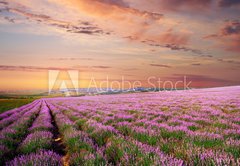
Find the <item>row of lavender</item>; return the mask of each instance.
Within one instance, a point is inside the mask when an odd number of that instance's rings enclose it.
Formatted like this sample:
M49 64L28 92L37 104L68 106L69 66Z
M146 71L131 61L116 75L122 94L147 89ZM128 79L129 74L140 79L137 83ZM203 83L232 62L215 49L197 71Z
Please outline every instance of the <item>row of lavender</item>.
M0 133L0 152L1 164L4 164L13 166L40 165L45 165L50 164L61 165L61 156L49 150L52 149L52 139L53 135L51 132L52 128L50 112L46 104L43 100L39 100L19 109L15 109L15 111L9 111L12 112L7 114L11 117L15 117L10 125L6 125ZM7 161L12 159L12 161ZM4 121L5 119L1 120Z
M0 123L3 128L0 132L0 158L2 158L11 155L15 150L17 145L21 142L23 137L26 135L26 131L27 129L31 124L34 119L37 115L41 104L40 102L36 102L26 106L16 109L13 110L8 113L1 114L1 117L7 117L0 121Z
M32 108L34 108L38 103L38 101L35 101L35 102L25 105L19 108L16 108L1 114L0 117L0 130L7 127L9 125L21 117L24 113Z
M231 89L216 89L188 91L138 94L134 94L110 96L103 96L62 99L49 100L48 102L53 104L65 115L73 121L76 128L87 134L88 138L92 139L97 146L95 149L99 149L105 161L116 164L135 163L139 161L147 163L151 165L159 164L172 165L182 163L189 165L239 165L240 149L240 92L239 86ZM127 149L136 149L139 154Z
M85 132L78 130L74 123L57 107L54 105L49 103L48 105L52 112L58 128L61 135L62 135L62 139L63 143L66 148L66 155L63 159L63 163L67 165L105 165L106 161L103 157L102 153L100 153L100 149L99 148L92 139L88 137L88 136Z

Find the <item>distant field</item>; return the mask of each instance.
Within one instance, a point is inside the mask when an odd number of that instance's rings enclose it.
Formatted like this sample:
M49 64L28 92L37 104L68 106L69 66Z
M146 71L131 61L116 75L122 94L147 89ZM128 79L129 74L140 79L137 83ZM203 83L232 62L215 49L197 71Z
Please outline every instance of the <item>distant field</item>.
M2 113L6 111L11 109L16 108L29 103L33 101L35 99L0 99L0 113Z

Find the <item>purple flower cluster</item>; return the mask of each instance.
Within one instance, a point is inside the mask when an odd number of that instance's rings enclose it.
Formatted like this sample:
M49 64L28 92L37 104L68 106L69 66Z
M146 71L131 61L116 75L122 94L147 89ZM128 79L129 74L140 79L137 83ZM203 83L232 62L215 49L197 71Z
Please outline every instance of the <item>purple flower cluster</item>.
M42 103L42 104L40 113L36 120L34 122L31 128L28 129L31 131L37 131L46 130L50 130L54 127L53 126L51 123L51 118L50 111L47 106L45 102Z
M6 162L6 166L25 166L29 165L34 166L63 166L62 162L61 161L61 156L57 154L52 151L41 151L37 153L32 153L28 155L23 155L15 158L11 161L7 163Z
M38 105L39 102L35 102L31 103L27 105L23 106L19 108L14 109L6 112L0 115L0 120L1 118L0 125L0 131L3 128L7 127L9 125L14 122L18 119L23 116L23 114L30 110Z
M26 149L26 151L30 150L28 151L35 150L33 151L40 149L45 149L47 147L51 147L53 134L51 132L45 131L37 131L33 133L28 135L25 140L21 143L20 148L20 150L25 151Z
M0 153L0 158L4 160L0 160L0 164L3 164L4 161L6 161L6 160L5 156L9 156L9 154L14 154L14 153L16 150L17 146L22 140L25 136L26 131L27 131L29 126L31 125L33 121L36 117L37 116L40 109L41 102L37 101L39 102L32 103L32 108L26 111L23 111L21 116L16 118L11 124L4 128L0 131L0 148L1 146Z
M40 102L37 100L33 102L22 106L18 108L15 108L11 110L5 112L1 114L0 115L0 120L7 118L14 114L16 114L23 111L23 112L28 110L32 108L38 103Z
M21 127L27 127L28 124L31 119L37 115L39 111L40 103L32 109L26 112L20 117L15 119L13 123L2 130L0 132L0 137L2 138L6 136L8 136L8 134L15 134L16 131L17 133L17 129Z

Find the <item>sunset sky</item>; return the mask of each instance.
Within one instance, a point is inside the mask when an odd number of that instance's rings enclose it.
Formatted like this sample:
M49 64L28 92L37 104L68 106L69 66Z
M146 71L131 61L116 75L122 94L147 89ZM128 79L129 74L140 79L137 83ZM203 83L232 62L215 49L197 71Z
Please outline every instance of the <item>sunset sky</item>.
M86 87L91 77L99 81L104 80L108 76L110 80L119 80L122 76L131 81L139 80L145 83L148 77L154 76L163 80L182 80L184 75L193 82L193 87L205 87L235 85L240 85L240 0L0 0L0 90L48 89L48 70L79 70L80 87Z

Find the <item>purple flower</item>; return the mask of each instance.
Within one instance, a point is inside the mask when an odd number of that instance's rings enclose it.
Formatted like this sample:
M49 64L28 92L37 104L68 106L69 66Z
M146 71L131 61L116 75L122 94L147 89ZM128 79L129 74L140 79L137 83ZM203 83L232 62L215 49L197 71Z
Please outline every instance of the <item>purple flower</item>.
M25 155L19 156L15 158L11 161L7 163L6 162L6 166L24 166L28 165L41 166L49 165L50 166L63 166L63 163L61 161L61 156L57 154L52 151L41 151L37 153L32 153L28 155Z

